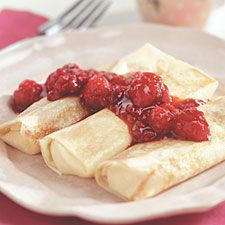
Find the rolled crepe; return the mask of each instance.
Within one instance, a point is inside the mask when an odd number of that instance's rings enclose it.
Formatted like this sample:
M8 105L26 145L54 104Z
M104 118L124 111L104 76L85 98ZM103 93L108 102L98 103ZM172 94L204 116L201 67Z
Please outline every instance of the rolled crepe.
M87 119L79 122L79 125L71 125L68 129L62 130L54 134L50 135L42 140L41 148L42 154L47 165L55 171L61 174L72 174L84 177L92 177L96 166L101 162L108 159L126 149L131 144L131 136L126 123L119 118L112 112L107 109L105 109L100 112L91 116ZM165 78L165 73L169 73L166 78L168 81L170 77L173 82L168 84L169 90L176 96L182 96L183 99L191 96L196 98L200 97L201 99L210 98L217 86L218 82L209 77L199 70L187 64L165 54L148 44L139 50L126 57L111 67L107 68L109 70L121 74L138 70L153 71ZM118 128L115 124L120 124ZM192 80L188 80L190 76ZM120 140L116 140L118 136Z
M100 186L126 200L135 200L149 198L187 179L192 177L217 164L225 159L225 114L224 110L225 102L225 97L221 97L216 100L208 104L201 107L209 124L211 131L211 137L210 141L204 142L196 142L176 140L169 139L135 145L129 148L111 160L105 161L98 166L95 173L95 179Z
M110 158L124 150L131 142L131 137L130 137L127 125L117 117L109 110L105 109L85 119L81 123L77 123L62 130L53 133L47 136L40 141L42 154L45 161L49 167L60 174L71 174L83 177L93 177L95 168L98 164L103 161Z
M146 71L153 72L160 76L163 80L165 84L169 87L171 95L174 95L180 98L189 98L206 99L210 99L218 86L218 82L198 68L196 68L189 64L173 57L163 52L149 44L145 44L144 46L119 60L111 66L110 65L107 69L118 74L124 74L129 72L138 71Z
M32 105L14 120L0 126L0 138L9 144L22 151L30 154L34 154L40 152L39 139L44 137L46 135L75 123L88 115L86 109L83 108L76 97L74 102L72 99L65 98L54 102L50 102L44 99ZM112 66L105 68L105 70L112 71L121 74L137 71L149 71L154 72L162 77L164 81L168 86L170 90L173 94L182 98L193 97L202 99L211 97L217 86L218 82L201 71L188 64L167 55L149 44L147 44L133 53L123 58Z
M26 153L31 154L35 154L40 152L40 147L39 140L45 136L53 132L61 129L75 123L88 115L88 111L80 104L79 98L75 97L66 97L59 100L50 102L45 98L35 103L19 115L13 120L5 123L0 126L0 137L3 141L16 148Z

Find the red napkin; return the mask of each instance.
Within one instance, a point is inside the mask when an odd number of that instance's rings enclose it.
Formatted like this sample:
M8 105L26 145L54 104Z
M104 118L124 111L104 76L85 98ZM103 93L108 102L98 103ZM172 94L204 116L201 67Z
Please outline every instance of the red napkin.
M5 47L13 43L22 39L32 37L38 35L38 27L42 24L47 21L47 18L29 12L23 11L7 10L3 10L1 11L0 12L0 49Z

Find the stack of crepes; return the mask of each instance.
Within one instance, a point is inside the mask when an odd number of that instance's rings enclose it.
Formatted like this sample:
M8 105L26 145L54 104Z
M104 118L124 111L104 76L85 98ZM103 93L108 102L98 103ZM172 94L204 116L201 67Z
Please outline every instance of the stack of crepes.
M46 164L57 173L77 175L81 177L95 177L98 184L105 189L114 193L124 199L133 200L148 198L217 164L225 159L225 113L223 109L225 104L225 97L219 97L198 108L203 111L210 127L211 137L209 141L203 142L196 142L167 139L134 145L130 147L132 139L127 124L108 109L104 109L90 116L80 101L79 97L68 97L51 102L45 98L35 103L13 120L0 125L0 138L8 144L28 154L35 154L41 152ZM123 75L129 72L142 71L149 71L161 76L164 82L168 87L172 95L182 98L211 99L218 85L217 81L200 70L190 65L164 53L147 43L145 46L119 60L112 65L103 69Z

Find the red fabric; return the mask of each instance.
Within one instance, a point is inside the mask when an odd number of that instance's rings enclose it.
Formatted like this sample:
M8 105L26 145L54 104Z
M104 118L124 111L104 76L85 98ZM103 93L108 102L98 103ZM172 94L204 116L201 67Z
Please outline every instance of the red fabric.
M0 49L5 47L15 42L25 38L36 36L38 33L38 27L42 24L48 20L45 17L33 14L33 13L22 11L7 10L4 10L0 11Z
M30 211L23 208L14 203L3 195L0 193L0 225L22 225L26 224L33 225L60 225L64 224L65 225L69 224L90 225L95 224L86 221L71 217L57 217L41 215ZM191 214L155 220L143 222L141 223L137 223L137 225L225 225L225 202L224 202L208 212L195 214Z

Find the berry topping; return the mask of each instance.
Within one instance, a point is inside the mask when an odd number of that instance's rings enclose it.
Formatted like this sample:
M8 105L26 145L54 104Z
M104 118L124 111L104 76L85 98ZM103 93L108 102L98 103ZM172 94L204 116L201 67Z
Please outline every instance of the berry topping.
M112 101L112 86L108 80L102 75L101 74L97 74L90 78L89 80L84 88L82 92L82 99L85 105L94 111L97 110L99 110L108 106Z
M84 71L79 68L76 64L68 64L57 70L49 75L45 84L47 93L47 96L49 100L56 100L64 96L71 94L77 94L83 85L87 82L88 78L88 74Z
M195 108L189 108L181 111L175 116L172 127L172 131L175 136L179 138L188 140L192 141L196 141L200 142L201 141L205 141L209 140L210 133L209 128L209 126L204 116L203 112L199 111Z
M202 100L195 99L189 98L182 100L178 99L180 98L174 97L173 98L173 105L180 109L184 109L193 107L197 107L206 103L207 102L205 102Z
M135 78L131 81L131 83L129 91L129 95L133 103L137 106L141 107L145 107L156 104L156 103L161 102L162 98L163 91L165 90L163 83L160 77L152 73L148 72L140 73L142 72L138 72L135 74Z
M172 112L169 109L158 106L156 106L156 107L146 112L146 122L149 126L153 128L153 130L159 134L167 134L169 131L171 127L171 123L173 116Z
M25 80L19 85L18 89L14 91L13 98L15 105L19 110L20 111L22 111L33 103L37 101L41 98L42 90L43 90L42 85L36 83L35 81L31 80Z
M143 121L142 120L142 109L135 107L131 101L127 100L122 100L122 101L108 108L111 110L118 116L123 120L125 121L128 126L133 139L132 142L133 144L151 141L155 139L157 135L156 135L155 131L153 131L151 127L150 127Z
M110 83L114 85L126 86L130 83L123 77L115 74L116 73L106 72L101 72L101 74L105 76L109 81Z
M109 81L112 86L112 95L113 101L111 102L118 101L123 97L123 94L129 84L128 80L121 76L117 75L114 73L110 72L106 72L102 71L98 72L95 71L95 74L98 74L103 76Z
M135 121L132 127L132 128L133 143L140 143L153 141L156 137L157 135L151 128L147 126L142 122L137 120L138 121Z
M162 99L162 103L167 104L171 104L173 100L173 98L169 93L168 87L164 84L163 85L163 86L162 90L163 88Z
M128 79L127 81L124 77L116 75L117 74L111 73L105 73L104 75L109 81L112 85L113 93L113 102L115 101L119 101L124 96L124 92L126 91L129 84Z
M171 137L194 141L207 141L210 134L209 126L202 112L198 111L196 107L205 103L204 101L192 99L191 98L182 100L174 96L170 95L168 88L163 82L161 78L154 73L146 72L138 72L125 74L120 76L110 72L98 71L93 69L83 70L75 64L68 64L50 74L46 80L44 88L34 81L27 80L20 84L18 89L14 93L13 98L16 111L22 111L34 102L38 100L46 94L49 101L56 100L65 96L79 96L84 106L88 108L90 114L107 107L126 123L132 137L132 144L156 140L160 138Z

